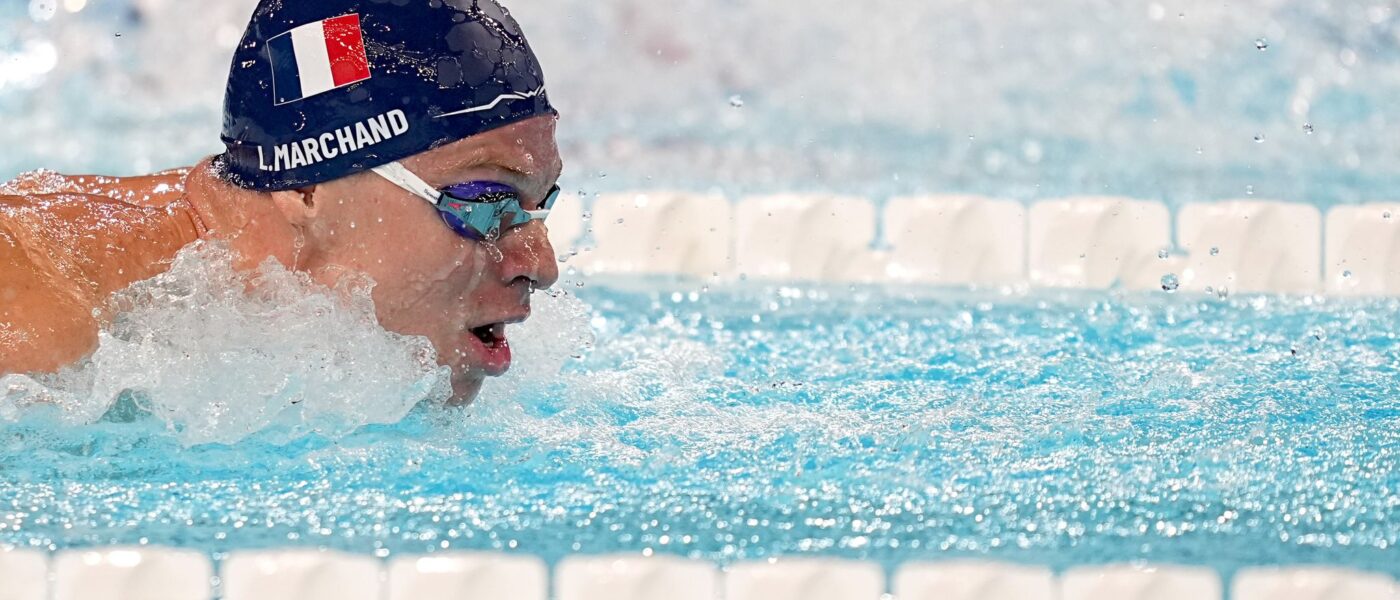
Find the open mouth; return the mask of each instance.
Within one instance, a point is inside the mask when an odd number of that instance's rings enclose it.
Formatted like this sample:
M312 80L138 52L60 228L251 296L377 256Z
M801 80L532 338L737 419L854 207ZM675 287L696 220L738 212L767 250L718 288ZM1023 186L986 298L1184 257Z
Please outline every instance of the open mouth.
M502 347L508 344L505 334L505 323L501 322L470 328L469 332L476 337L488 348L495 348Z
M469 335L468 340L475 339L468 344L474 348L468 351L474 358L473 362L475 367L480 369L488 376L498 376L504 374L509 368L511 361L511 350L506 335L506 322L497 322L468 328L465 332Z

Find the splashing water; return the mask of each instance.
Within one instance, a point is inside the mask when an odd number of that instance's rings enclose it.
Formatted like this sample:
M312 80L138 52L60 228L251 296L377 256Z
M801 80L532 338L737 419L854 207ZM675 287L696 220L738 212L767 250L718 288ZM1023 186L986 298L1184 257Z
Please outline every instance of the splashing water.
M339 437L365 424L398 422L418 401L446 394L446 376L427 340L396 335L378 327L366 282L346 277L338 290L327 289L269 259L252 274L235 273L226 246L199 242L181 251L168 272L115 294L110 307L119 315L100 333L98 350L84 363L54 377L5 376L0 382L0 417L16 418L21 409L38 404L53 405L68 424L94 423L125 393L138 406L161 419L186 444L231 443L274 424L290 437L310 432Z
M890 566L909 560L973 556L1064 566L1136 559L1212 566L1225 572L1244 565L1310 563L1352 566L1396 574L1400 519L1395 519L1400 382L1395 358L1397 302L1270 298L1038 293L1027 297L943 293L934 298L895 291L736 287L694 295L588 286L586 306L570 294L541 297L536 317L511 334L521 370L489 384L477 404L459 410L422 404L396 424L367 426L336 440L315 433L274 445L260 432L236 444L184 447L160 418L146 415L70 427L33 413L0 428L0 542L54 548L139 541L218 551L286 545L329 547L382 556L450 549L519 551L556 559L565 554L650 550L722 561L800 554L873 559ZM400 401L403 390L362 402Z

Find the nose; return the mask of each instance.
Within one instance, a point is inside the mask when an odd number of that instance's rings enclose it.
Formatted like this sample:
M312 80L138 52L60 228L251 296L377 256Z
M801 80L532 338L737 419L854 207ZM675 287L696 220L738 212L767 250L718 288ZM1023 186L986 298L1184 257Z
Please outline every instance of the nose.
M534 220L509 230L497 242L502 255L501 274L504 283L509 285L520 279L529 280L536 289L548 288L556 283L559 275L557 261L542 220Z

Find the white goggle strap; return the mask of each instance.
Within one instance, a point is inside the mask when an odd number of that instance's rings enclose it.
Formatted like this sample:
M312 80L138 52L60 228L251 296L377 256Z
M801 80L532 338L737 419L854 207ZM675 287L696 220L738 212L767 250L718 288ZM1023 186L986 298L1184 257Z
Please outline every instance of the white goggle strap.
M442 196L441 192L437 190L397 162L391 162L373 168L372 171L405 190L435 205L439 204ZM525 211L532 220L545 220L550 213L550 208L531 211Z
M435 206L439 204L441 197L441 193L397 162L391 162L373 168L372 171L405 190L429 202Z

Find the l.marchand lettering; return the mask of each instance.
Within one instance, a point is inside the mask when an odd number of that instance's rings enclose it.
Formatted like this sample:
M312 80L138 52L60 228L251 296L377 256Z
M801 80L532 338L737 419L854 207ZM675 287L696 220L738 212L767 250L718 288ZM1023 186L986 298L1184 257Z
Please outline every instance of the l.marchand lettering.
M380 115L313 137L275 146L272 151L273 161L268 163L262 146L258 146L259 162L260 169L266 171L279 171L311 165L371 146L407 132L410 126L403 110L395 109Z

